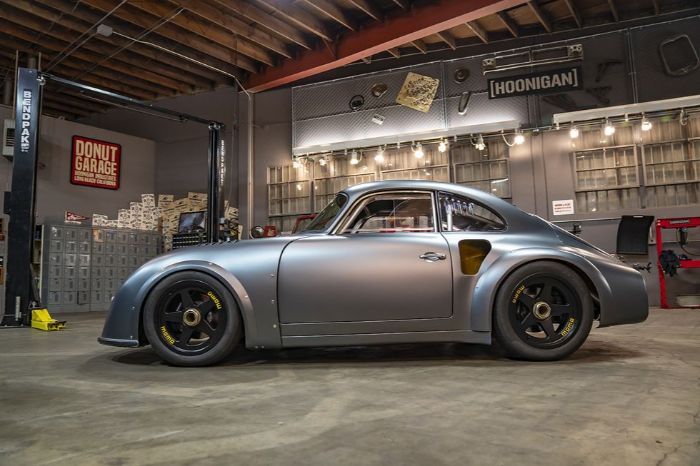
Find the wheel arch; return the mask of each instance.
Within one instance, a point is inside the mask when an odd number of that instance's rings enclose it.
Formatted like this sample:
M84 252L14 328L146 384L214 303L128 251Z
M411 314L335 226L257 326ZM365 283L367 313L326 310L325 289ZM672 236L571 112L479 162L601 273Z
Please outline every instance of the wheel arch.
M253 306L248 294L241 282L232 274L219 265L204 261L188 261L169 265L159 274L154 276L143 285L137 297L138 307L138 327L139 343L148 344L143 325L143 316L146 302L154 288L166 278L176 273L196 271L207 275L218 282L230 292L238 306L243 324L243 338L246 343L255 337L256 331L253 316Z
M595 318L599 317L600 311L600 301L602 296L607 296L610 292L609 284L600 271L587 259L571 252L542 249L526 249L514 251L500 258L491 265L484 275L479 278L472 301L472 309L470 321L472 331L491 331L493 314L496 297L506 279L522 267L535 262L545 261L559 263L570 268L582 278L591 293L595 307Z

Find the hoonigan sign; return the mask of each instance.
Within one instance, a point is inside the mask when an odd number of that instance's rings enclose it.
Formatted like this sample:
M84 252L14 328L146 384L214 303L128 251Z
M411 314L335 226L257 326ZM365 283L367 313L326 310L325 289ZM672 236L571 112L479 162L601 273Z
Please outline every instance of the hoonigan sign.
M488 95L489 99L509 97L532 94L554 93L579 89L582 89L581 67L576 67L553 70L530 74L498 78L488 80Z
M121 145L80 136L73 136L72 141L71 176L71 183L74 184L114 190L119 189L120 179Z

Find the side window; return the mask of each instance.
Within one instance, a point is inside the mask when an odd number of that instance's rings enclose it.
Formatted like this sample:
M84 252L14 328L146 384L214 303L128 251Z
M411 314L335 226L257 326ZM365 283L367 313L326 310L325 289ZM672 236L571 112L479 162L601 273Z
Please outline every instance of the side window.
M505 229L505 224L501 217L491 210L484 206L464 197L441 193L440 196L441 224L441 231L498 231Z
M351 220L346 224L342 232L345 234L366 233L428 232L434 232L434 220L432 196L428 193L381 193L368 197L363 201Z

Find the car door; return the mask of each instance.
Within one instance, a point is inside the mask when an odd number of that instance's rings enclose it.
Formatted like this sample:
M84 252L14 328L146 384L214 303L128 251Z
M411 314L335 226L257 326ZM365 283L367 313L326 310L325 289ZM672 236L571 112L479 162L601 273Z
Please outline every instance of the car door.
M280 264L278 288L280 323L302 323L395 321L449 317L452 313L452 269L448 244L436 228L435 203L431 192L399 192L375 193L359 199L335 234L305 237L292 243L283 251Z

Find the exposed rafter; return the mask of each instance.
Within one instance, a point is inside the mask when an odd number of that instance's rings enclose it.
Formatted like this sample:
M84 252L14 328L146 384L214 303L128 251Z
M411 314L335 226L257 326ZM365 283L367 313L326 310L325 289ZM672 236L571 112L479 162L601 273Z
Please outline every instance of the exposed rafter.
M542 9L537 0L533 0L526 2L536 17L547 33L552 33L552 25L546 13Z
M620 19L618 10L614 0L607 0L612 16L615 22L618 22Z
M357 27L352 19L336 4L328 0L303 0L303 2L333 20L352 31L356 31Z
M335 43L333 49L326 47L304 52L296 59L286 60L276 67L267 69L249 79L247 88L253 91L261 91L285 84L348 64L387 50L477 19L522 4L524 0L443 0L436 3L428 3L412 8L409 14L391 17L382 22L369 25L360 32L343 34Z
M442 31L436 33L437 37L438 37L453 50L457 50L456 49L457 46L455 37L448 31Z
M657 0L652 0L654 15L658 15L660 12L660 8L659 1Z
M381 21L384 15L378 7L370 0L348 0L348 2L372 18L377 21Z
M394 4L405 10L407 10L411 7L410 6L409 0L392 0Z
M289 0L255 0L260 4L270 8L273 12L296 26L316 35L320 38L327 41L332 41L333 37L324 24L315 16L301 8L290 4Z
M398 47L394 48L387 49L387 52L395 58L399 58L401 56L400 51Z
M489 41L488 34L486 30L480 25L475 21L465 23L468 28L484 43L488 43Z
M508 15L507 11L501 11L497 13L498 17L512 36L516 38L520 36L520 34L518 26L512 18Z
M574 0L564 0L565 3L569 11L571 16L575 22L578 28L582 28L583 24L582 20L577 8L574 3Z
M428 47L426 43L422 40L421 39L417 39L415 40L410 42L411 45L422 53L424 54L428 52Z

